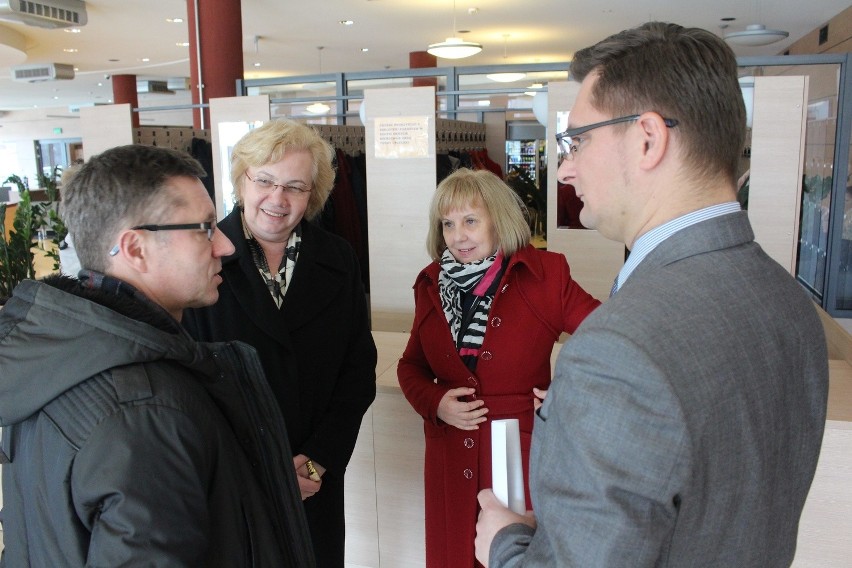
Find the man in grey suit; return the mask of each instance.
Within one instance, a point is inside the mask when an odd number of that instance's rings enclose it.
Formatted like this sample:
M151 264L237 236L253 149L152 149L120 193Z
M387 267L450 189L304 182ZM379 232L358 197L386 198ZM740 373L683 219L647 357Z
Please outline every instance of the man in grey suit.
M581 223L625 244L632 253L618 276L615 296L587 318L559 355L554 381L536 420L531 453L530 486L534 511L522 517L501 506L490 489L480 493L481 512L476 537L476 557L490 567L788 566L794 557L799 519L816 467L825 422L828 372L824 334L813 304L793 278L757 246L747 216L735 199L736 173L745 138L745 114L734 55L721 39L707 31L651 22L613 36L576 54L570 72L582 84L565 133L556 136L565 154L558 173L561 182L573 184L584 203Z

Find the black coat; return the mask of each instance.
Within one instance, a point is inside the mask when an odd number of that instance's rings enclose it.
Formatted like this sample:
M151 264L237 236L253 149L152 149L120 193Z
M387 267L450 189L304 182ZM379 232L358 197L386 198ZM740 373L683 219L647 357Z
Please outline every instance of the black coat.
M235 253L223 259L223 284L219 287L220 299L213 307L185 311L184 325L196 338L213 341L239 339L255 347L259 354L272 390L282 410L294 456L302 453L327 468L321 491L304 502L319 566L342 566L344 549L343 484L345 469L353 452L363 415L375 398L376 348L369 328L367 306L356 258L352 249L344 240L304 221L299 255L281 310L277 308L254 263L243 233L239 209L235 208L217 227L234 242Z

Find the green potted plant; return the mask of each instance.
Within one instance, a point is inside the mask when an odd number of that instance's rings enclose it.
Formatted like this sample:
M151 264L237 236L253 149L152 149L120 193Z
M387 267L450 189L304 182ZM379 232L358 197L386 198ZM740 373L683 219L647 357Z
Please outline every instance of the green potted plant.
M34 259L34 249L40 245L34 238L40 229L52 233L51 238L56 245L65 237L67 231L57 212L55 204L59 201L57 182L58 168L52 178L41 175L39 180L40 184L46 191L48 201L32 203L30 192L18 175L12 175L3 182L17 185L20 197L8 236L5 224L7 204L0 204L0 267L0 306L9 297L17 284L25 278L35 278ZM54 271L59 269L59 260L57 247L47 247L46 254L54 260Z
M33 228L33 215L29 192L25 187L18 176L11 176L5 181L14 183L19 187L20 197L8 238L5 223L7 204L0 204L0 216L3 226L0 232L0 302L5 303L5 299L10 297L15 286L24 279L34 277L32 242Z

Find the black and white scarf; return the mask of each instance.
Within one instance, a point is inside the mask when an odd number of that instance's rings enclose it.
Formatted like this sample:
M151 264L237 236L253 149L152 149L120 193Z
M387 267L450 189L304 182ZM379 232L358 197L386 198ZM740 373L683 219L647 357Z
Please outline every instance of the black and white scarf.
M253 235L243 217L242 218L244 232L254 263L265 283L277 308L281 308L299 253L301 241L301 225L297 225L292 232L285 247L285 252L281 262L275 273L270 270L266 257L260 244Z
M453 257L450 251L446 248L440 261L441 268L438 279L438 288L442 307L459 354L470 369L474 370L484 338L488 315L498 285L504 269L504 257L499 249L495 254L478 261L466 264L460 263ZM462 307L462 297L466 294L473 294L471 306L465 311Z

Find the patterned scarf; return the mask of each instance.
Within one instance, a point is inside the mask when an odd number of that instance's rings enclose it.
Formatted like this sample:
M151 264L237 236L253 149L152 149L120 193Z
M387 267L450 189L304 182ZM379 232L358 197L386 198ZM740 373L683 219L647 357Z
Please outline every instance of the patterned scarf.
M297 225L292 232L286 245L285 252L280 265L274 275L270 269L265 254L260 244L252 234L242 215L241 215L244 232L254 262L270 293L273 300L278 308L282 307L284 297L288 288L299 252L301 241L301 226Z
M498 285L506 264L502 253L499 249L495 254L484 259L466 264L459 263L446 248L440 261L441 269L438 280L439 294L443 311L448 322L452 336L462 360L472 371L475 367L485 335L488 314ZM462 295L470 292L474 296L470 308L464 312L462 308Z

